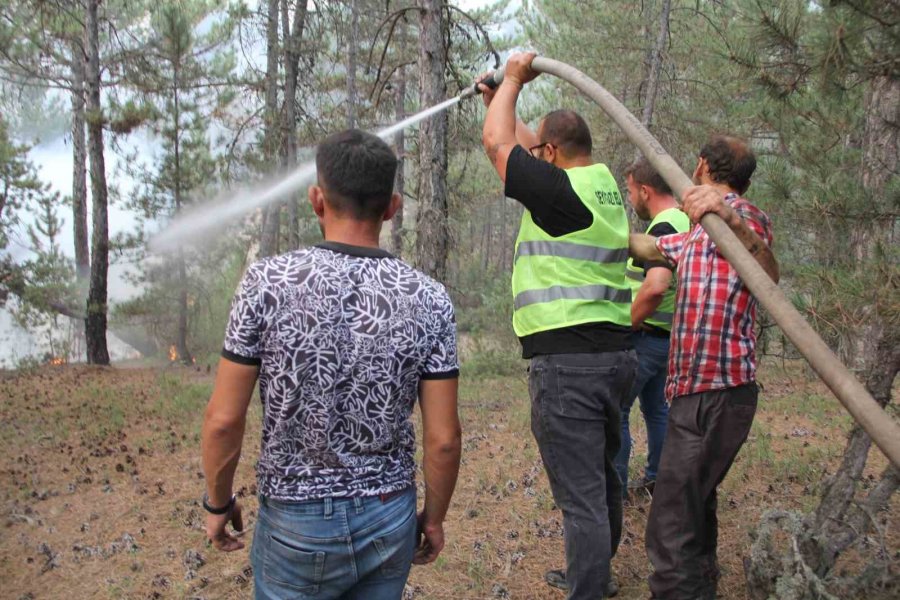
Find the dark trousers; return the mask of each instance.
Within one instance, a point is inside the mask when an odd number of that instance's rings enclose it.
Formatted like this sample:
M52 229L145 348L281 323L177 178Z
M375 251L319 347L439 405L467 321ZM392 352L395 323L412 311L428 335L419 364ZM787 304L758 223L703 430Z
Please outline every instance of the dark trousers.
M717 487L724 478L748 435L757 406L758 389L755 383L737 387L677 397L672 401L660 467L655 486L645 537L647 554L654 568L649 584L653 598L672 600L715 598L719 572L716 559L717 535Z
M617 549L622 530L622 489L614 464L620 443L620 407L631 389L637 366L637 358L633 350L592 354L564 354L537 356L532 360L529 381L529 389L532 402L531 425L548 477L555 502L562 511L566 554L566 578L569 588L569 600L602 599L610 579L610 562Z

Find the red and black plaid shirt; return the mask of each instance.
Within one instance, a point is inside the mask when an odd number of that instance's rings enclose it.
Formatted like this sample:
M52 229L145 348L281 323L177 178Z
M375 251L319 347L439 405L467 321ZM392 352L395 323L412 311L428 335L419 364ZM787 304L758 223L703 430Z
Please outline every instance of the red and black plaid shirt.
M743 283L737 273L719 252L699 223L690 232L658 237L655 244L665 258L677 267L676 307L672 331L672 341L669 356L666 396L669 401L678 396L734 387L754 381L756 367L755 352L756 336L754 328L758 303ZM773 239L770 219L764 212L736 194L727 194L724 200L770 247Z

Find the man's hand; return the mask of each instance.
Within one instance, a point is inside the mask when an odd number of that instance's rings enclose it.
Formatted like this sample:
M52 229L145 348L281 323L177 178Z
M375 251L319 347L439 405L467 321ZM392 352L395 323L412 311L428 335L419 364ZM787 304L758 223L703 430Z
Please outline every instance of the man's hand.
M207 537L216 549L226 552L230 552L244 548L244 543L237 538L244 535L241 507L239 502L235 501L231 510L227 513L221 515L207 514L206 527ZM233 534L229 534L225 528L230 521L235 531Z
M682 208L693 223L699 222L702 216L708 213L715 213L727 222L733 217L734 213L724 200L724 196L720 190L711 185L702 185L688 187L682 198L683 204Z
M504 77L504 81L509 81L521 86L535 79L540 74L531 68L531 64L536 55L534 52L513 53L508 59L506 66Z
M481 92L482 99L486 107L489 107L496 93L496 88L491 88L481 82L491 76L493 72L488 72L480 75L476 80L477 87Z
M416 549L413 560L413 564L422 565L433 562L441 552L444 546L444 538L443 525L440 523L436 524L428 523L424 511L418 514L417 532L418 546Z

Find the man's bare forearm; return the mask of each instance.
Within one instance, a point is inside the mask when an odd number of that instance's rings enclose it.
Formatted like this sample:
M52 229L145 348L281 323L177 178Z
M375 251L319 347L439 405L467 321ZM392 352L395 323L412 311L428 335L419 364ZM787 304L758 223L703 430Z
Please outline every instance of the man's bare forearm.
M724 220L736 236L775 283L779 281L780 275L778 263L770 247L761 239L759 235L748 226L736 211L729 208Z
M206 410L201 435L202 462L207 484L207 493L212 504L218 507L226 504L230 498L235 472L240 456L246 421L246 413L255 385L258 373L257 367L235 363L223 358L219 364L214 389Z
M483 128L482 142L488 156L501 178L505 182L507 159L512 149L517 143L516 134L517 126L515 112L516 103L521 87L512 82L503 81L498 89L488 109Z
M234 424L218 424L212 419L207 418L204 422L202 432L202 456L203 470L205 475L209 500L214 506L224 506L229 500L232 492L234 476L240 457L244 432L244 423Z
M643 262L657 262L665 260L656 245L656 237L645 234L636 234L632 233L629 237L629 255L633 258L637 259Z
M424 450L423 467L425 486L425 492L424 513L427 524L433 523L438 524L442 523L446 515L457 480L460 462L461 450L461 439L459 435L455 440L430 447L426 446Z
M632 326L637 327L653 315L661 304L665 294L656 294L649 292L643 294L639 291L632 304L631 313Z

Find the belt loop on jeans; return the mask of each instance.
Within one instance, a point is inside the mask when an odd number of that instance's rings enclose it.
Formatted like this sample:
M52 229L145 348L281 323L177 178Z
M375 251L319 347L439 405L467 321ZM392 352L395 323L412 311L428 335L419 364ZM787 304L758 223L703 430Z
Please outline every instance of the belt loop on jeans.
M333 501L331 497L324 497L324 517L326 520L330 520L332 516L333 512Z
M354 497L353 502L355 509L356 514L360 514L364 512L363 498L358 497Z

